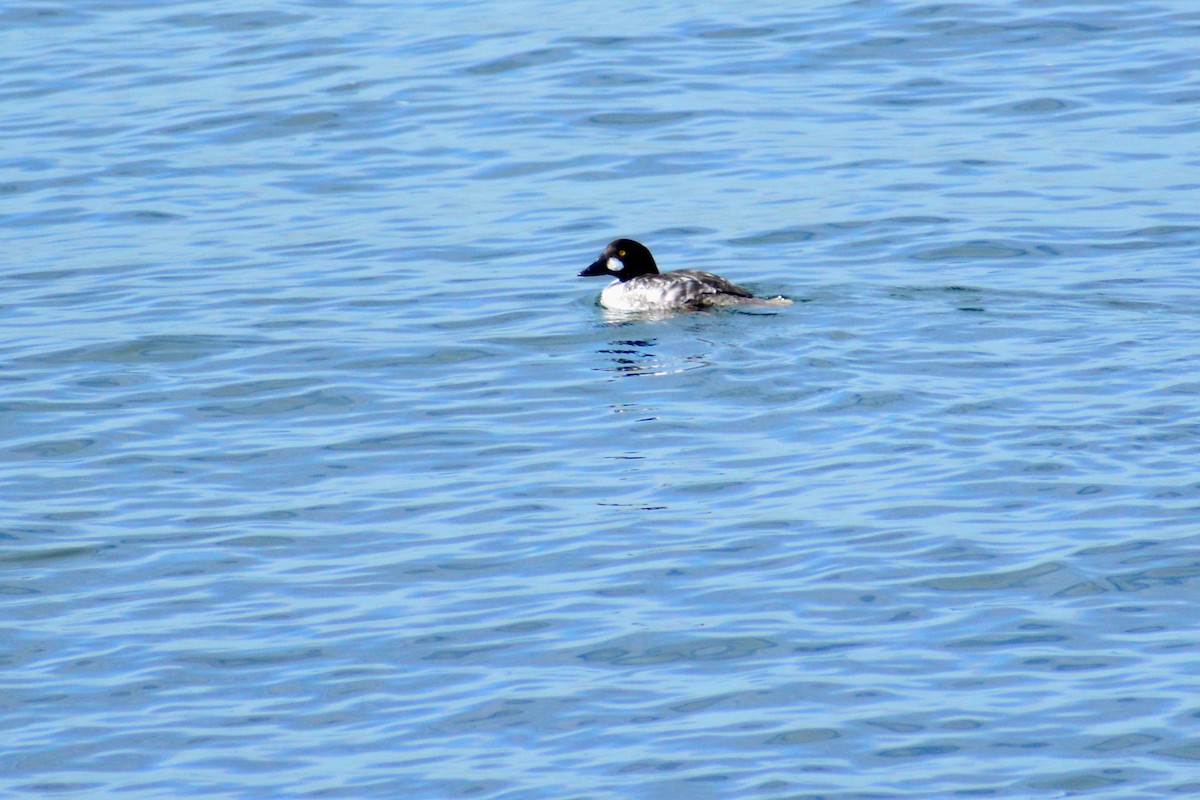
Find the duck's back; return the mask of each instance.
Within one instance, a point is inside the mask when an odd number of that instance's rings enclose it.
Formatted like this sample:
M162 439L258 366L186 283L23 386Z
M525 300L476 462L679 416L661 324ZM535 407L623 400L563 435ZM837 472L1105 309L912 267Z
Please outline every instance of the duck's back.
M678 276L690 282L696 282L697 297L702 298L717 295L726 295L739 298L753 298L753 294L748 290L712 273L696 270L678 270L661 275L645 277L665 277Z
M719 276L707 272L695 270L678 270L666 273L642 275L623 282L616 282L605 289L601 297L602 304L611 309L635 311L640 310L699 308L740 304L753 299L751 292Z

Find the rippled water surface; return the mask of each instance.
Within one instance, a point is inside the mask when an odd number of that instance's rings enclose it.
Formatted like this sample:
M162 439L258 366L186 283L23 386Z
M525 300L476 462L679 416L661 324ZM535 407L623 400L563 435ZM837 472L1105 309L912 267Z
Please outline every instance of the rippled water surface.
M579 4L46 1L0 8L0 642L0 795L17 798L697 798L1164 797L1200 795L1200 148L1200 9L1190 0ZM706 268L796 304L766 313L707 313L654 318L609 318L594 302L603 284L575 277L610 238L641 238L666 268Z

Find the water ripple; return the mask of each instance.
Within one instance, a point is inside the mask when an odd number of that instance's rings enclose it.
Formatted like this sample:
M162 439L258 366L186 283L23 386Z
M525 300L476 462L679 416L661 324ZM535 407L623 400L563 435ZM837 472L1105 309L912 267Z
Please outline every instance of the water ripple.
M10 743L0 760L0 792L15 797L698 797L1170 796L1196 793L1195 590L1200 578L1199 383L1194 377L1200 217L1194 208L1197 13L1180 3L964 5L909 2L707 7L444 4L245 7L186 0L162 8L125 3L4 8L0 188L6 259L0 308L0 593L7 619L0 692ZM769 314L610 315L595 304L600 286L574 277L614 235L644 237L664 268L707 268L796 304Z

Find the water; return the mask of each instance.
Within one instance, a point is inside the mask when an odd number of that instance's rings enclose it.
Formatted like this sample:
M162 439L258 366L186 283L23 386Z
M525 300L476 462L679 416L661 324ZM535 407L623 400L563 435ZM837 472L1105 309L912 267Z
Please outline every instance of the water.
M1165 797L1200 795L1200 651L1195 600L1200 570L1200 380L1197 376L1200 237L1200 14L1191 2L810 3L592 4L136 3L12 4L0 11L0 109L2 626L0 794L10 797L696 798ZM593 302L603 283L573 277L619 234L646 240L664 267L702 267L797 303L777 313L610 319Z

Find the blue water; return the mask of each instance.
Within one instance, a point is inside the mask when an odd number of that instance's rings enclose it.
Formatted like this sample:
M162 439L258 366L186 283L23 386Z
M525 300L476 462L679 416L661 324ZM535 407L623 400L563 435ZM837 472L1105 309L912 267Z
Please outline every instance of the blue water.
M16 798L455 798L577 800L644 798L1200 797L1200 11L1192 0L770 3L586 3L50 2L9 3L0 13L0 795ZM664 268L704 268L796 304L770 313L704 313L654 319L609 317L594 301L604 283L574 277L615 236L645 240Z

